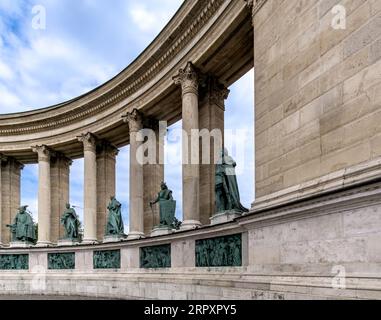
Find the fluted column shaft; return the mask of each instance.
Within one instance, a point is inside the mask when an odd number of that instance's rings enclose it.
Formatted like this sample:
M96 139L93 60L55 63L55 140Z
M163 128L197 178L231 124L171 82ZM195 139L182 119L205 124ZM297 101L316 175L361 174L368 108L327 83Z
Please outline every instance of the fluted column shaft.
M144 237L144 212L143 175L143 162L142 164L143 154L142 142L139 136L140 135L139 131L143 129L142 117L138 110L134 109L131 113L127 113L124 119L128 123L130 135L130 200L129 217L130 231L128 235L129 240Z
M51 244L51 200L51 189L50 170L50 166L51 152L47 146L41 145L43 146L37 146L32 149L38 154L38 169L39 173L38 188L38 240L37 245L42 246L47 246Z
M199 204L199 164L192 163L193 160L192 153L191 143L192 129L199 129L198 100L198 91L199 77L198 73L192 64L188 63L185 69L180 69L179 74L174 78L175 84L181 85L182 91L182 118L183 132L187 134L183 138L183 150L182 154L183 164L183 218L182 229L192 229L201 225L200 221Z
M84 149L84 232L83 243L97 243L97 172L96 149L96 139L91 133L87 133L78 138L83 143Z
M9 244L11 241L11 234L10 229L6 227L6 224L12 224L15 216L20 205L20 181L21 171L24 166L15 159L9 157L1 156L1 193L0 191L1 204L0 211L1 209L1 223L0 228L1 242L4 244Z
M99 241L103 239L105 235L106 224L107 220L107 207L110 201L110 196L116 196L116 157L119 151L117 148L110 143L106 141L102 141L97 148L97 218L97 237Z
M210 218L216 213L215 204L215 165L219 158L220 152L224 144L224 121L225 101L228 97L229 93L228 89L214 77L209 76L205 82L201 91L199 102L199 124L201 130L207 129L211 134L208 142L210 146L210 150L204 150L200 147L200 193L203 197L200 197L200 220L203 225L210 224ZM203 162L209 157L209 163Z

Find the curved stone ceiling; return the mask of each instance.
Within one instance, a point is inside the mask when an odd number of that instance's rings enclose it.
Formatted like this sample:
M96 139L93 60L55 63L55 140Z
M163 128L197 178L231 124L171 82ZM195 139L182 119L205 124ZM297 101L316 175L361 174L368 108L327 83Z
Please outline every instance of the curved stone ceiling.
M250 13L244 0L197 0L185 2L168 24L139 57L117 76L94 90L70 101L51 107L27 112L4 115L0 115L0 148L3 154L15 157L23 163L37 162L36 154L32 152L31 145L44 144L73 158L83 157L83 148L76 138L83 133L91 132L102 139L106 139L118 147L128 144L128 129L121 119L124 113L136 108L143 112L145 116L168 121L169 125L181 119L181 93L179 88L174 85L172 78L189 60L194 63L202 72L216 76L225 86L230 86L253 66L253 33Z

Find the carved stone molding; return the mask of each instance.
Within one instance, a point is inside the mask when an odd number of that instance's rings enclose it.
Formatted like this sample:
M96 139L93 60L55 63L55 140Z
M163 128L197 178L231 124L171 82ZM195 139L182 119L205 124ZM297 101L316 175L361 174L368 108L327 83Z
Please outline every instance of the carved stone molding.
M177 75L173 77L173 80L176 85L181 85L183 95L187 93L193 93L198 94L198 91L200 79L199 72L191 62L188 62L185 68L184 69L180 69Z
M252 15L253 20L256 14L261 8L265 3L268 0L245 0L247 4L247 5L251 11Z
M69 158L64 154L60 152L54 152L53 159L51 160L56 161L61 161L67 166L71 166L73 162L72 159Z
M228 97L230 93L230 91L225 85L220 82L216 78L212 76L208 76L208 78L203 87L201 91L205 98L209 99L209 102L218 106L223 109L224 109L225 101Z
M96 149L97 139L92 133L88 132L89 133L85 133L78 137L78 141L82 142L84 147L84 151L87 151L96 152Z
M103 140L99 142L97 146L97 154L103 154L111 157L114 158L119 154L119 149L112 144L108 141L107 140Z
M124 115L122 117L124 122L128 124L130 133L131 132L137 132L143 129L143 115L137 109L133 109L133 111L132 112L128 112Z
M0 164L4 162L7 162L8 161L8 157L2 154L0 154Z
M50 162L51 157L54 155L54 152L51 150L45 145L39 145L32 147L33 152L37 153L38 155L38 161Z

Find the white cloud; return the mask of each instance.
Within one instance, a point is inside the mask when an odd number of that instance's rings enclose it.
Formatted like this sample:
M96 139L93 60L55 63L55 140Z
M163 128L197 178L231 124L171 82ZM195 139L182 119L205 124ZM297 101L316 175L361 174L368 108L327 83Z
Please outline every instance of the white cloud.
M90 90L109 79L129 64L153 39L159 33L181 4L183 0L114 0L111 7L108 1L92 0L79 1L73 0L60 1L40 0L17 1L11 0L0 0L0 113L16 112L44 107L70 99ZM246 206L253 200L254 180L246 177L254 177L253 125L253 91L254 73L252 71L231 87L232 91L226 105L225 121L227 129L247 128L249 133L245 155L245 162L237 165L243 166L242 175L238 176L243 201ZM177 215L180 219L182 210L181 139L166 144L167 163L172 163L165 166L165 180L173 191L177 204ZM129 186L129 147L122 148L117 160L117 198L122 202L124 223L128 224ZM30 204L32 211L37 212L37 167L27 165L23 172L22 181L22 203ZM83 208L83 159L74 161L71 170L71 203ZM47 29L37 31L31 28L31 7L36 4L44 5L47 10ZM169 128L170 130L181 128L181 121ZM83 220L83 210L77 207L77 211Z
M151 34L157 34L169 20L173 15L175 11L180 5L182 1L176 0L170 0L158 1L156 0L148 4L140 3L135 3L129 7L129 13L135 26L138 27L139 31Z

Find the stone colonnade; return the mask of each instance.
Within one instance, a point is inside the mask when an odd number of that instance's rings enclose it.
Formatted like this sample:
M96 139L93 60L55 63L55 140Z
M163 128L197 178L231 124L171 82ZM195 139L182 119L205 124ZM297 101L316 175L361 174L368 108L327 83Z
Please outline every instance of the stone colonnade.
M210 223L209 219L214 213L214 160L218 155L219 150L214 149L214 139L223 139L224 125L224 101L230 92L212 76L203 74L189 62L172 80L181 87L183 131L189 136L183 138L183 229L191 229ZM135 109L123 116L130 139L130 202L129 213L130 217L128 239L137 239L147 236L159 222L159 214L156 208L153 214L148 202L155 198L160 187L160 182L164 180L164 137L159 135L159 119L146 118L139 110ZM116 166L117 148L108 141L98 138L93 132L87 132L76 138L83 144L84 164L84 227L83 244L93 244L103 240L107 215L107 205L111 196L115 196ZM60 218L69 200L69 181L71 160L63 154L46 145L39 145L31 147L38 157L39 182L38 193L38 246L48 246L57 243L65 234L60 222ZM0 244L6 245L11 242L10 230L4 225L11 224L20 204L20 176L23 165L14 158L1 155L0 180L1 191L0 202ZM209 155L200 154L191 150L192 129L220 130L220 136L208 137L211 146ZM139 132L146 128L153 129L156 134L156 164L142 164L138 159L143 157L142 141ZM210 158L210 164L194 164L195 158Z

